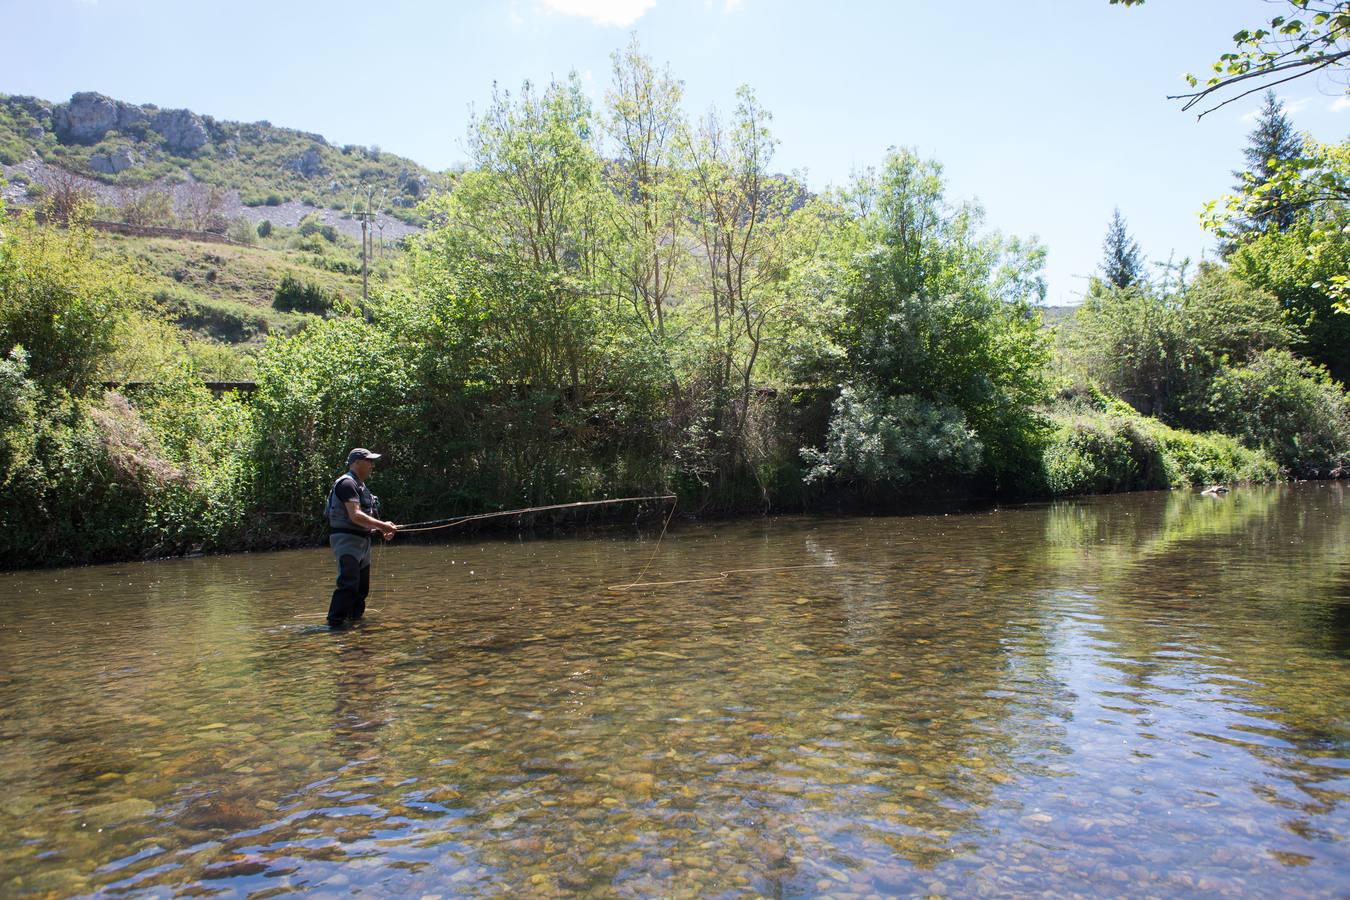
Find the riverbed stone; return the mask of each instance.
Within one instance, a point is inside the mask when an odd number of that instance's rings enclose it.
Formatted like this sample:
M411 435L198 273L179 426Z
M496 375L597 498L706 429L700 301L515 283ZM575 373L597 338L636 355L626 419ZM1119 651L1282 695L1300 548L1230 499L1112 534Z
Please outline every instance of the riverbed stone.
M105 827L147 817L155 813L157 806L152 802L142 798L127 798L122 800L96 805L85 810L82 816L82 820L92 826Z

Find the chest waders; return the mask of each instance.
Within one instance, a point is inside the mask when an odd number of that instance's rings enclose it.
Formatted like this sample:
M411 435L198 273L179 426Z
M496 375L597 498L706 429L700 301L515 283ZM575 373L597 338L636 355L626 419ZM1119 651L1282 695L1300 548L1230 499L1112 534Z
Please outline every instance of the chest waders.
M337 567L337 581L326 619L331 627L340 628L360 619L364 615L366 598L369 594L372 530L357 526L348 516L346 506L337 496L337 487L345 480L350 482L355 489L359 510L367 515L378 518L379 500L349 471L338 478L330 489L325 509L325 519L330 531L329 542L335 556Z

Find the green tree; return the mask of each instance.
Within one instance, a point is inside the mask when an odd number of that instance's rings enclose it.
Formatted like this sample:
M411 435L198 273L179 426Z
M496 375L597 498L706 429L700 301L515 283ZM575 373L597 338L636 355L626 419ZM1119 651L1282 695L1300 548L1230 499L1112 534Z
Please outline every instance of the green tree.
M142 291L130 272L99 257L94 251L92 231L84 224L80 213L74 213L67 228L40 224L28 211L0 237L0 353L21 345L28 353L27 375L50 391L63 390L80 397L96 383L117 348L120 331L129 318L141 307Z
M1350 400L1342 386L1331 379L1325 369L1282 350L1270 350L1256 356L1249 365L1224 370L1213 380L1208 393L1208 426L1234 435L1250 446L1267 449L1287 472L1299 476L1325 476L1350 464Z
M427 210L439 224L421 240L416 270L422 277L418 288L445 293L472 307L473 328L459 331L459 336L477 341L477 363L484 378L542 388L567 387L574 399L597 380L598 349L604 346L597 332L604 314L596 299L598 225L601 167L593 141L592 110L575 74L566 83L552 83L541 92L526 81L517 97L496 89L490 107L470 124L469 147L476 167L459 178L455 191L429 202Z
M657 71L641 51L635 35L626 48L612 54L612 86L606 94L604 129L613 151L604 176L611 195L604 206L611 229L600 249L616 277L619 288L658 342L666 339L666 315L680 263L687 257L684 242L689 223L688 209L689 185L685 155L688 127L681 108L683 86L666 71Z
M1266 231L1242 233L1240 223L1256 218L1271 208L1271 196L1297 212L1297 220L1308 227L1289 241L1304 249L1309 270L1299 287L1309 289L1313 295L1285 305L1319 322L1316 330L1335 329L1338 322L1331 312L1350 313L1350 269L1343 267L1347 204L1350 200L1350 140L1335 144L1323 144L1307 138L1298 156L1278 162L1262 184L1250 179L1238 187L1240 192L1206 203L1201 222L1222 240L1236 246L1238 239L1265 236ZM1260 250L1245 254L1243 269L1249 270ZM1261 242L1263 249L1284 246L1285 242L1274 238ZM1314 335L1311 345L1328 349L1333 345ZM1311 350L1317 357L1331 364L1333 355Z
M1294 198L1286 196L1274 179L1282 168L1301 155L1303 141L1295 130L1273 90L1266 93L1265 102L1243 152L1248 168L1234 173L1239 180L1234 189L1255 201L1244 205L1240 213L1229 225L1236 241L1246 234L1270 230L1285 231L1292 226L1298 208Z
M1297 330L1296 348L1315 362L1326 365L1337 380L1350 380L1350 315L1336 307L1343 297L1344 279L1350 267L1350 213L1343 205L1338 207L1327 206L1320 213L1307 215L1285 232L1271 231L1250 238L1235 249L1229 259L1233 273L1240 279L1275 296Z
M757 372L763 361L766 343L784 301L784 291L791 265L787 232L791 207L801 191L794 182L771 171L777 144L768 127L772 117L747 86L737 90L737 106L729 121L711 109L688 142L693 197L692 216L701 253L702 275L698 282L698 293L705 298L711 321L700 347L700 377L707 387L711 420L705 429L716 438L720 474L725 478L740 464L752 465L744 438L752 414Z
M436 224L412 245L409 290L386 302L377 320L398 339L421 387L416 402L447 453L424 452L437 471L450 471L455 460L478 473L480 496L527 501L587 493L600 487L604 465L646 477L653 463L633 462L643 456L658 465L662 454L651 445L661 434L652 385L669 379L646 302L630 293L647 257L616 254L616 220L640 227L643 216L614 210L631 197L613 193L596 148L595 120L576 76L538 91L527 83L517 95L496 90L491 106L471 123L469 144L475 166L461 175L453 194L433 198L424 207ZM653 239L649 251L666 253Z
M325 490L341 469L345 454L353 446L379 446L408 461L416 458L408 430L410 382L407 363L389 333L356 317L319 321L295 336L271 341L258 359L257 390L251 403L257 439L252 451L256 463L258 497L262 507L283 521L279 532L292 535L315 535L321 528L320 511Z
M1001 487L1015 487L1034 459L1042 423L1033 408L1045 399L1049 349L1029 302L1043 295L1043 282L1036 276L1045 252L1035 241L1010 241L997 234L981 235L982 212L976 204L948 204L941 167L907 150L890 152L879 171L860 174L840 202L849 219L837 232L837 272L831 279L844 299L830 328L833 343L844 351L835 376L844 384L867 389L862 396L911 397L923 402L921 419L934 423L955 423L954 412L972 431L984 451L981 468ZM957 434L944 424L937 433Z
M1103 276L1108 283L1118 288L1127 288L1143 280L1143 272L1144 260L1137 243L1128 232L1126 223L1118 208L1116 208L1103 243L1103 260L1101 266Z
M1203 402L1202 395L1214 374L1224 366L1244 363L1265 349L1286 347L1294 336L1275 297L1240 280L1221 267L1205 264L1195 278L1177 286L1138 284L1123 288L1096 281L1061 336L1062 349L1072 371L1081 379L1099 384L1143 413L1182 425L1193 422Z

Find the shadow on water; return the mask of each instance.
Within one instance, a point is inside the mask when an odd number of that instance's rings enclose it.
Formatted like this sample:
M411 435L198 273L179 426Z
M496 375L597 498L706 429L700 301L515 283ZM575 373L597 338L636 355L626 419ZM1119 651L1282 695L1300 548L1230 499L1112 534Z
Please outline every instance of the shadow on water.
M1339 893L1350 876L1345 844L1350 766L1350 663L1345 652L1350 529L1339 484L1238 491L1220 500L1185 493L1128 495L962 515L710 523L670 533L646 578L671 581L736 568L831 564L616 595L605 587L636 575L655 545L616 531L586 539L389 547L380 557L367 622L340 633L296 616L323 613L332 564L320 550L5 576L7 618L0 626L0 893L188 890L617 895L1008 893Z

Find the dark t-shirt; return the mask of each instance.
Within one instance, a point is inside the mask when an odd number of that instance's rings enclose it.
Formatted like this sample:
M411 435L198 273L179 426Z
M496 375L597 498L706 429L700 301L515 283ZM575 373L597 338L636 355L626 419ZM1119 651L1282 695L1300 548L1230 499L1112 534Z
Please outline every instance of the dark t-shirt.
M355 480L347 478L343 478L337 481L335 488L336 497L340 505L345 505L348 501L358 501L358 493Z

